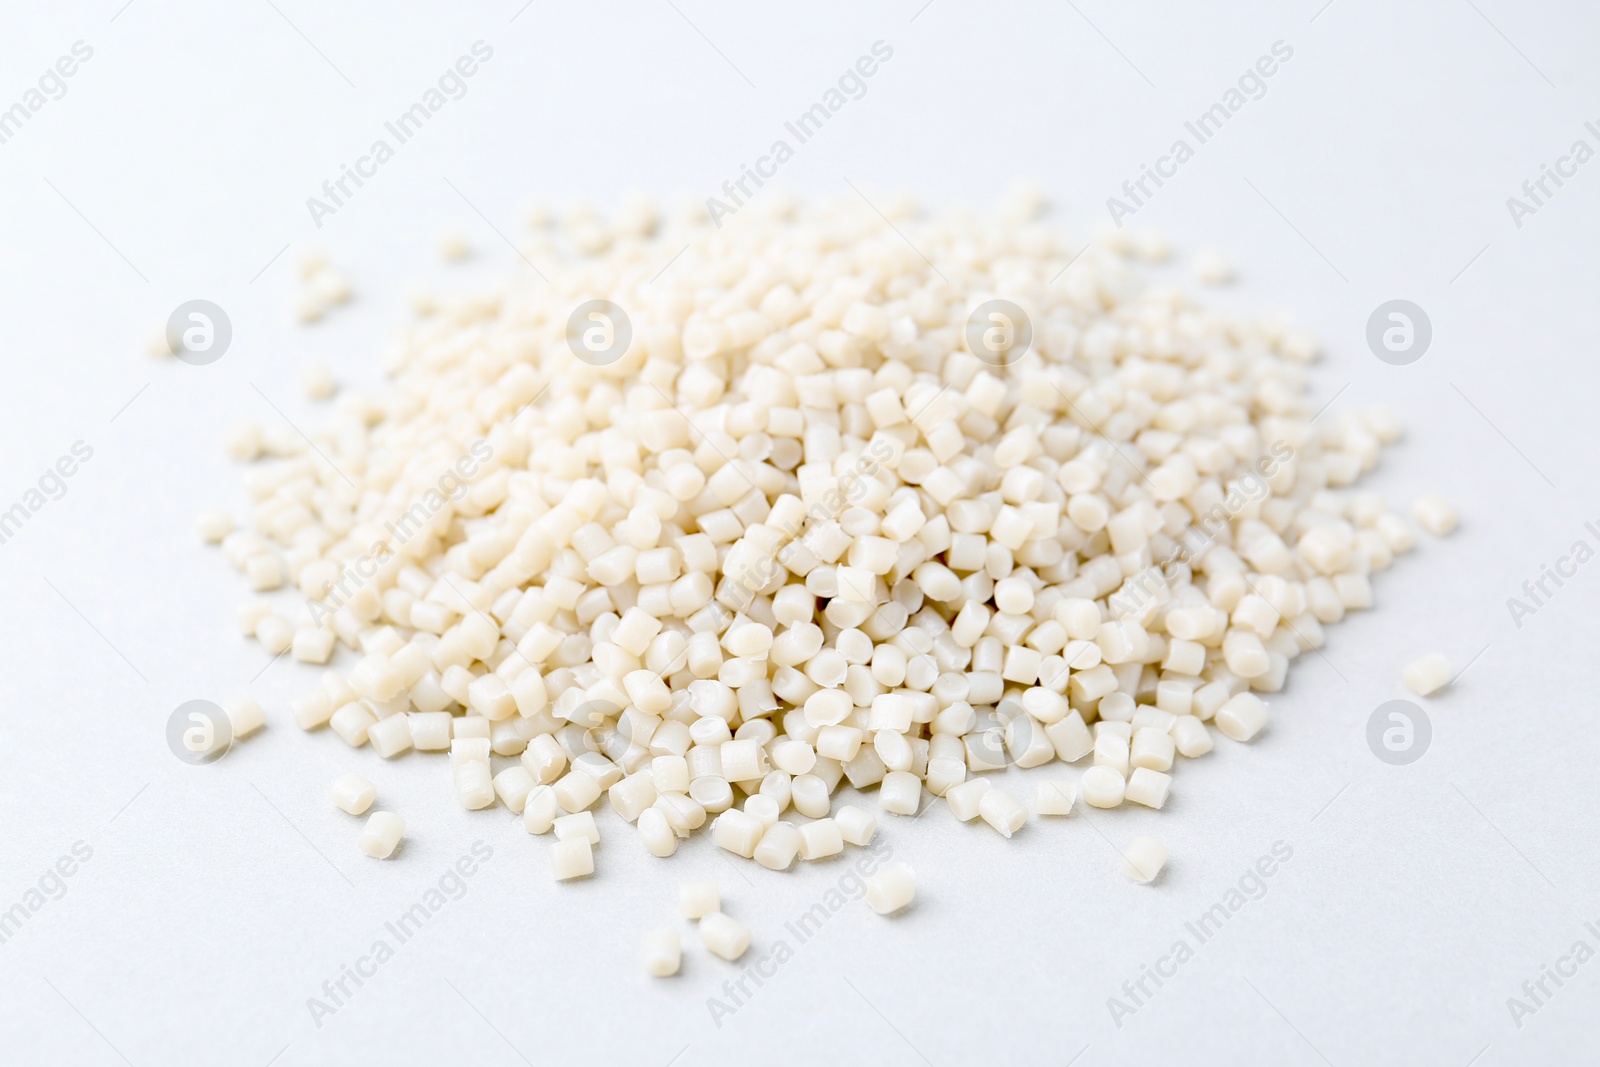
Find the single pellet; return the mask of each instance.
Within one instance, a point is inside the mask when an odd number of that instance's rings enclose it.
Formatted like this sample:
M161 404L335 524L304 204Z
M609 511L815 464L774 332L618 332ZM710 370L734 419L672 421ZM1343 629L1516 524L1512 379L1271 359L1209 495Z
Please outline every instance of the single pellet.
M1419 526L1431 534L1441 537L1447 536L1457 528L1459 517L1455 509L1445 498L1438 494L1424 494L1413 503L1413 515Z
M1433 653L1411 663L1404 668L1403 679L1408 687L1420 696L1428 696L1448 685L1452 679L1452 668L1447 658L1443 654Z
M841 805L833 817L845 842L858 846L866 846L873 840L877 827L876 816L868 810L852 805Z
M952 813L959 821L968 822L980 815L980 804L982 797L990 790L990 782L983 778L974 778L946 790L945 799Z
M553 842L551 846L551 856L552 870L556 880L563 881L592 875L594 871L593 852L591 842L587 837L578 836Z
M601 838L592 811L586 811L556 817L553 823L556 840L563 841L581 839L592 845L598 844Z
M1172 780L1170 775L1143 767L1135 768L1127 781L1125 791L1125 799L1155 809L1162 809L1168 797Z
M369 816L359 836L359 844L363 852L374 858L385 859L392 855L404 834L405 826L404 820L392 812L378 811Z
M904 863L890 863L868 878L865 899L870 909L881 915L888 915L907 907L915 897L915 878L912 869Z
M980 817L1004 837L1008 839L1025 824L1028 815L1026 807L1009 794L1000 789L990 789L980 796L978 806Z
M702 943L713 954L729 962L737 961L748 948L751 940L751 931L743 924L718 911L704 915L699 922L699 932Z
M1070 782L1063 779L1038 783L1035 793L1034 810L1037 815L1063 816L1070 815L1076 796L1076 787Z
M678 931L670 928L659 928L646 934L644 950L646 972L654 977L667 977L677 974L681 965L681 937Z
M652 806L641 813L636 824L640 837L649 853L658 858L666 858L674 854L678 845L678 838L667 817L660 809Z
M765 826L757 817L736 809L730 809L718 815L712 826L712 840L717 846L748 859L753 858L755 850L765 830Z
M880 803L884 810L895 814L906 815L916 814L920 801L922 789L922 781L916 775L906 771L892 771L885 775L880 787Z
M824 858L838 854L843 851L844 840L837 822L831 818L824 818L801 826L801 857L808 861Z
M561 810L558 800L551 786L541 785L533 788L525 799L523 810L523 826L529 833L542 834L550 832Z
M1091 806L1099 808L1116 808L1125 800L1126 780L1115 768L1104 766L1094 766L1085 771L1080 780L1080 785L1084 801Z
M1165 846L1152 837L1142 836L1132 840L1122 854L1122 871L1129 878L1141 884L1148 884L1158 876L1164 867L1168 856Z
M720 890L717 883L709 881L696 881L682 884L679 891L680 911L686 919L695 920L719 911L721 905Z
M253 698L247 696L236 698L223 704L223 709L229 721L232 738L237 740L247 736L265 725L266 717L260 703Z
M1268 711L1266 704L1252 693L1245 692L1233 696L1217 710L1214 720L1218 728L1226 736L1235 741L1246 742L1254 738L1267 723Z
M787 870L798 854L802 844L802 832L789 822L778 821L767 827L753 854L755 861L764 867L773 870Z
M332 800L337 807L349 814L358 816L364 814L371 806L377 797L377 790L372 782L358 774L350 773L342 776L333 783L331 791Z

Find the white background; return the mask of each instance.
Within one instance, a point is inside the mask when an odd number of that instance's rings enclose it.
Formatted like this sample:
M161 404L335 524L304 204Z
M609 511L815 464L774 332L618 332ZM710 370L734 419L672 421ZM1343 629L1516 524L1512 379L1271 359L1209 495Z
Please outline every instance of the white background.
M1599 920L1594 650L1600 569L1584 569L1519 630L1504 603L1600 518L1593 470L1599 161L1517 229L1504 202L1600 118L1594 58L1600 14L1586 5L1475 0L1182 4L839 4L789 9L659 0L562 10L542 0L447 5L106 2L7 6L0 42L0 107L12 103L78 39L94 56L0 153L0 313L4 313L0 506L10 506L78 439L94 456L0 553L5 635L0 658L0 909L12 905L78 840L94 855L0 952L0 1060L9 1063L610 1063L867 1062L898 1064L1197 1062L1501 1064L1591 1059L1599 963L1590 962L1519 1029L1505 1003ZM1015 176L1037 177L1075 233L1105 219L1105 201L1280 39L1295 55L1131 224L1161 226L1181 255L1215 244L1235 257L1241 283L1206 300L1289 312L1326 343L1315 391L1334 410L1390 402L1408 427L1370 482L1399 504L1438 489L1461 506L1463 527L1379 576L1377 609L1331 629L1325 655L1302 658L1264 736L1183 768L1168 807L1032 823L1011 843L938 807L912 825L886 816L883 837L920 873L917 905L891 922L851 904L720 1028L705 1004L736 971L691 945L680 978L648 980L637 961L642 933L673 918L678 884L710 876L765 952L844 870L836 863L779 874L725 861L704 839L652 861L606 809L596 879L556 886L544 851L502 809L462 812L438 758L381 759L290 725L285 704L314 674L240 639L231 618L244 584L192 531L198 509L245 504L219 439L235 420L320 422L297 385L306 364L327 360L346 384L373 383L410 282L454 285L525 269L507 249L524 195L608 206L629 191L709 196L880 38L895 56L782 173L805 196L913 187L931 204L991 201ZM304 203L479 38L495 49L461 101L452 102L319 232ZM478 839L495 850L469 886L319 1030L306 1003ZM1428 708L1435 739L1420 763L1391 768L1367 750L1364 726L1412 656L1437 649L1471 670ZM1294 857L1157 995L1118 1028L1106 1005L1279 840ZM166 718L181 701L247 693L268 705L272 725L209 768L182 765L164 743ZM179 302L199 296L227 309L236 335L227 357L204 369L150 359L142 343ZM346 769L367 773L410 826L402 853L380 864L356 852L356 823L327 803L327 782ZM354 305L310 330L292 323L295 256L311 243L327 248L357 286ZM1417 301L1433 319L1433 348L1408 368L1380 364L1362 338L1372 308L1395 296ZM1158 886L1133 887L1117 873L1114 846L1147 831L1165 839L1173 859ZM467 267L442 268L433 241L444 225L462 226L479 252Z

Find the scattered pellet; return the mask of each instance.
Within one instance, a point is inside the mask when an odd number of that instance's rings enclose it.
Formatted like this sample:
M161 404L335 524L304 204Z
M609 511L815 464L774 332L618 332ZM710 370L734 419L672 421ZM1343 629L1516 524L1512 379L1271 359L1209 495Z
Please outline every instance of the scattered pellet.
M379 811L369 816L360 834L359 841L362 851L373 858L386 859L390 857L398 845L404 833L405 823L399 816L391 812Z
M245 696L233 699L223 704L223 710L229 721L232 739L236 740L246 737L266 724L265 712L260 703L252 697Z
M1076 796L1076 788L1071 782L1063 780L1041 782L1036 786L1034 808L1035 813L1042 816L1063 816L1070 815Z
M715 955L730 962L738 960L748 948L751 940L751 931L743 924L718 911L704 915L699 921L699 931L702 944Z
M645 965L647 973L654 977L668 977L678 973L681 965L681 937L678 931L670 928L660 928L649 932L645 939Z
M720 891L717 883L709 881L697 881L682 884L679 891L680 909L685 918L695 920L720 911L721 905Z
M1403 679L1408 687L1420 696L1428 696L1443 688L1451 682L1453 675L1452 667L1444 654L1432 653L1407 665L1403 672Z
M357 774L351 773L342 776L333 783L331 793L334 804L339 808L349 814L358 816L364 814L376 799L377 793L375 785L367 779Z
M1413 515L1419 526L1429 533L1439 537L1447 536L1457 528L1459 517L1455 508L1440 494L1424 494L1413 503Z
M867 879L865 899L870 909L881 915L891 914L908 906L915 897L915 877L911 868L903 863L892 863L886 865Z
M593 853L590 839L581 836L553 842L550 848L553 875L559 882L592 875L594 871Z
M1138 883L1147 884L1153 881L1160 873L1164 867L1168 857L1167 850L1162 843L1152 837L1140 836L1130 842L1122 856L1122 870L1127 877Z

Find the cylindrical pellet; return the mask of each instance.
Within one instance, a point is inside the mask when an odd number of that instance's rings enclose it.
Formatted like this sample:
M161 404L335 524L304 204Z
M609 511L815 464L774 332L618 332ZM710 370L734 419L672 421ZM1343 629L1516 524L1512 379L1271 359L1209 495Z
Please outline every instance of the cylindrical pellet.
M719 911L705 915L699 922L699 931L703 945L715 955L730 962L738 960L750 946L751 932L745 925Z
M867 880L865 899L869 907L881 916L891 914L909 905L915 897L915 880L913 870L904 863L892 863L882 868Z
M1233 740L1245 743L1255 737L1266 724L1268 715L1267 706L1260 698L1251 693L1245 692L1233 696L1217 710L1214 720L1219 730Z
M360 834L359 843L363 852L374 858L385 859L391 856L398 845L404 833L405 823L399 816L387 811L375 812L369 817Z
M785 870L792 864L802 845L802 833L792 823L778 821L767 827L752 856L756 862L771 870Z
M1123 873L1131 879L1142 884L1146 884L1154 880L1162 870L1167 859L1167 850L1159 841L1150 837L1139 837L1131 841L1123 853L1122 864Z
M346 813L359 816L365 813L376 799L377 793L376 787L367 779L359 775L353 773L342 776L333 783L331 794L334 804Z
M678 973L681 963L681 938L678 931L668 928L661 928L649 932L645 939L645 966L648 974L654 977L668 977Z
M833 817L845 842L858 846L866 846L873 840L877 827L876 816L868 810L852 805L841 805Z
M693 920L702 918L707 915L720 911L720 891L716 882L706 881L686 882L680 887L679 896L681 912L685 918Z
M979 814L981 818L1004 837L1008 839L1026 823L1027 808L1008 793L998 789L990 789L982 794L978 803Z
M551 847L552 870L556 880L561 881L587 876L593 874L594 868L592 848L589 840L584 837L577 837L566 840L556 840Z
M1123 802L1126 788L1126 781L1116 769L1104 766L1094 766L1085 771L1080 781L1080 785L1084 801L1091 806L1099 808L1116 808Z

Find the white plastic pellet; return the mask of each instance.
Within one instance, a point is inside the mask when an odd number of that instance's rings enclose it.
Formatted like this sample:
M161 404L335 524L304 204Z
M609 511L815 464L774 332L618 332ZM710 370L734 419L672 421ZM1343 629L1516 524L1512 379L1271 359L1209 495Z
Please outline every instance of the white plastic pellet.
M743 811L730 809L717 816L712 825L712 841L719 847L747 859L752 858L766 828L761 820Z
M978 806L980 817L994 829L1004 837L1009 839L1026 821L1028 813L1026 807L1009 794L999 789L990 789L980 796Z
M359 816L365 813L376 799L377 791L373 783L359 775L352 773L342 776L333 783L331 793L334 804L346 813Z
M1170 775L1143 767L1134 768L1127 781L1125 789L1125 800L1155 809L1161 809L1167 800L1172 780Z
M866 846L873 840L877 829L877 820L875 815L866 809L851 805L841 805L833 817L845 842L858 846Z
M1193 264L1193 272L1196 279L1205 285L1225 285L1233 280L1233 269L1231 263L1220 253L1213 250L1203 250L1196 254Z
M652 806L641 813L636 823L639 834L648 852L658 858L665 858L674 854L678 844L678 837L666 815L659 808Z
M405 714L395 714L371 724L368 728L367 735L374 751L384 758L391 758L411 748L413 743L410 722Z
M1453 673L1449 660L1442 654L1432 653L1407 665L1403 672L1403 679L1408 687L1421 696L1428 696L1448 685L1452 681Z
M1447 536L1456 529L1459 519L1458 514L1453 506L1443 497L1437 494L1424 494L1413 503L1413 515L1419 526L1429 533L1439 537Z
M264 726L266 721L265 713L258 701L250 697L239 697L224 703L223 709L229 721L232 738L237 740L247 736Z
M911 868L903 863L892 863L886 865L867 879L865 897L868 906L875 912L881 915L892 914L908 906L915 897L915 877Z
M1173 738L1176 751L1186 758L1196 758L1210 752L1213 747L1213 742L1203 721L1194 715L1183 715L1176 718L1170 732Z
M1260 698L1251 693L1240 693L1231 698L1217 710L1214 720L1219 730L1232 740L1246 742L1254 738L1265 725L1268 717L1267 706Z
M773 870L785 870L791 865L799 853L802 845L802 832L791 823L779 821L767 827L753 854L755 861L764 867Z
M824 818L800 826L801 842L801 857L808 861L820 859L839 854L843 851L844 839L838 823L833 818Z
M524 800L523 817L524 828L529 832L535 834L542 834L550 832L561 811L559 803L552 788L548 786L535 786Z
M980 801L991 787L988 780L983 778L975 778L950 788L945 792L945 799L952 813L959 821L966 822L980 815Z
M211 544L220 544L235 528L234 520L230 514L224 511L208 511L200 513L197 519L197 530L202 540Z
M379 811L369 816L359 836L359 843L362 851L373 858L386 859L392 855L404 834L405 826L403 819L391 812Z
M1147 884L1153 881L1160 873L1164 867L1168 856L1166 848L1156 839L1146 836L1140 836L1131 841L1122 854L1122 871L1129 878L1138 883Z
M563 881L593 875L594 865L591 841L586 837L580 836L553 842L550 848L552 871L556 880Z
M555 819L553 825L555 836L558 841L583 840L592 845L598 844L600 840L599 830L591 811L584 811L576 813L560 816Z
M885 810L895 814L906 815L915 815L919 806L922 787L922 780L908 771L893 771L885 775L880 786L880 803Z
M699 922L699 933L703 946L715 955L729 962L737 961L748 948L751 940L751 932L747 926L718 911L704 915Z
M1077 791L1075 785L1065 780L1039 782L1036 788L1034 806L1035 813L1042 816L1065 816L1071 814Z
M1094 766L1085 771L1080 781L1083 799L1088 805L1099 808L1116 808L1123 802L1126 790L1126 780L1120 772L1114 768L1105 766Z
M670 928L660 928L649 932L646 936L644 948L645 966L647 973L654 977L667 977L677 974L681 965L681 937L678 931Z
M302 376L302 386L307 398L315 400L325 400L330 398L337 392L337 384L331 371L326 364L317 363L307 367Z
M437 247L440 257L449 262L458 262L467 258L471 252L470 244L464 233L460 229L451 228L440 233L437 242Z
M694 920L720 911L721 905L720 890L715 882L706 881L686 882L679 888L680 911L686 919Z

